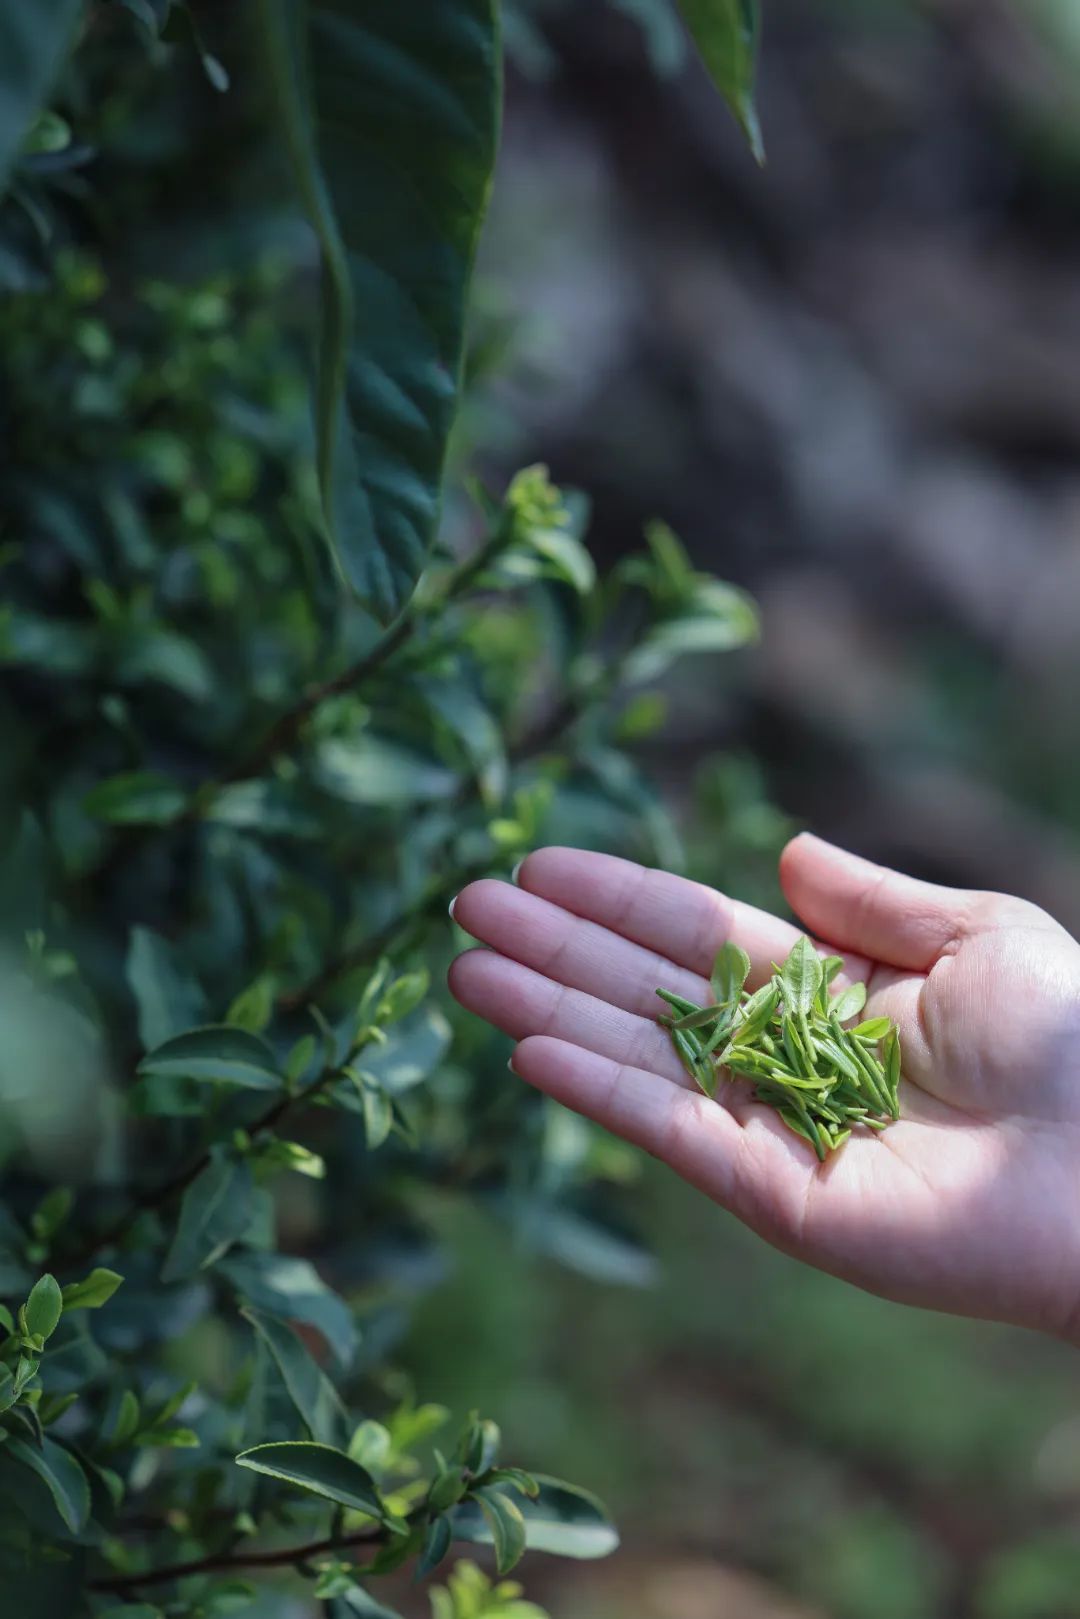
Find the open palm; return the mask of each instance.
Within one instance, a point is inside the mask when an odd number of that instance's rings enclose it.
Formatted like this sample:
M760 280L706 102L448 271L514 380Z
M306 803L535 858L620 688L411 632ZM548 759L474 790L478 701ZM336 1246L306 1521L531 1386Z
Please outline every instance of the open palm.
M785 894L824 952L845 957L844 977L869 983L868 1016L886 1014L899 1024L904 1054L901 1121L879 1136L856 1135L825 1165L738 1081L721 1086L718 1105L693 1089L657 1017L660 985L705 1003L712 959L729 936L752 958L751 988L764 981L798 936L796 927L693 882L608 856L563 848L540 849L524 862L515 885L489 880L473 883L454 901L454 920L489 949L469 951L454 962L449 982L459 1001L518 1040L511 1066L524 1080L654 1154L781 1249L869 1289L905 1302L1025 1324L1070 1337L1080 1335L1080 946L1043 911L1018 899L918 883L803 835L788 846L780 863Z

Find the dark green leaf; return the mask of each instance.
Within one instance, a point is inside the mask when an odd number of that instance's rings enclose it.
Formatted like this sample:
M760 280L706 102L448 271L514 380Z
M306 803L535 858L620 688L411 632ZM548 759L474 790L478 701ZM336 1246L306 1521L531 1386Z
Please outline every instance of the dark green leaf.
M79 0L35 0L31 3L10 3L0 6L0 194L6 186L10 168L64 62L80 7Z
M274 1253L244 1252L229 1256L220 1266L221 1273L257 1308L291 1321L302 1321L314 1327L326 1340L341 1366L347 1368L354 1356L358 1335L349 1308L342 1299L328 1288L312 1265L307 1260Z
M346 1414L335 1389L289 1324L276 1316L248 1308L241 1312L249 1320L268 1348L291 1400L313 1438L329 1446L340 1442L344 1433Z
M170 1040L147 1055L139 1064L138 1073L143 1077L203 1081L263 1091L280 1090L283 1085L283 1078L272 1050L262 1039L249 1031L225 1025L212 1025L189 1031Z
M317 417L320 483L326 526L343 574L381 619L392 619L409 600L426 559L437 521L446 444L457 402L466 303L472 263L494 163L499 102L499 58L493 0L312 0L303 10L292 0L260 0L259 17L277 102L302 202L318 237L324 268Z
M370 1474L343 1452L321 1443L296 1441L262 1444L239 1454L235 1459L240 1466L294 1485L343 1506L385 1521L387 1515Z
M618 1548L619 1538L601 1503L587 1492L543 1475L535 1475L540 1490L536 1500L522 1499L518 1506L525 1522L527 1548L584 1560L605 1557ZM494 1542L492 1532L475 1502L465 1501L451 1515L455 1539L490 1545Z
M164 825L177 819L186 807L186 795L176 784L160 774L149 772L135 772L115 776L100 783L85 796L84 807L87 813L106 822L121 825L131 824Z
M250 1164L217 1151L207 1166L185 1191L181 1205L177 1229L162 1271L162 1279L167 1282L180 1280L211 1264L246 1232L255 1211L254 1185Z
M46 1436L38 1447L20 1438L11 1438L4 1448L6 1456L31 1469L46 1485L63 1523L74 1534L80 1533L86 1524L90 1511L90 1489L85 1475L75 1458L65 1448Z
M423 1579L432 1573L443 1560L449 1551L453 1536L450 1519L444 1514L440 1514L429 1524L416 1570L416 1579Z
M126 963L126 978L137 1005L139 1034L144 1047L150 1050L201 1021L206 1011L205 997L195 980L178 965L174 948L168 941L144 927L134 927L131 932Z
M501 1575L508 1573L520 1560L526 1549L526 1525L521 1509L509 1496L495 1489L484 1488L474 1491L471 1499L477 1501L487 1521L491 1534L491 1542L495 1551L497 1571Z
M764 147L754 99L755 79L760 37L760 13L758 0L677 0L705 65L736 116L758 161L764 162Z

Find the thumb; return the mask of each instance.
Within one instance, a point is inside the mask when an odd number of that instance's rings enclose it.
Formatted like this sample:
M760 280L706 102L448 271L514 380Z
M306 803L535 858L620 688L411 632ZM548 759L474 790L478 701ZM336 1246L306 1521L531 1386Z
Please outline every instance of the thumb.
M808 929L840 950L857 952L878 962L913 971L927 971L952 941L970 925L974 903L983 897L979 893L935 885L905 876L805 833L788 843L780 859L780 880L786 898Z

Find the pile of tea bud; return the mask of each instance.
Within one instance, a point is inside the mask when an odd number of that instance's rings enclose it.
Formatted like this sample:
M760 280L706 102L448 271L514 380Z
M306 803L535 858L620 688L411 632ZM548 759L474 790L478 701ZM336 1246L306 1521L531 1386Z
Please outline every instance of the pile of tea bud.
M871 1018L852 1027L845 1027L866 1005L866 985L855 982L834 995L829 988L843 964L840 956L821 957L806 937L800 937L782 966L776 967L768 983L752 994L744 989L751 965L745 951L728 942L718 954L711 981L716 1002L704 1007L667 990L656 991L672 1010L660 1017L687 1072L710 1098L724 1074L752 1082L754 1099L773 1107L785 1124L812 1145L820 1161L843 1145L855 1128L879 1132L899 1117L900 1043L896 1026L886 1017Z

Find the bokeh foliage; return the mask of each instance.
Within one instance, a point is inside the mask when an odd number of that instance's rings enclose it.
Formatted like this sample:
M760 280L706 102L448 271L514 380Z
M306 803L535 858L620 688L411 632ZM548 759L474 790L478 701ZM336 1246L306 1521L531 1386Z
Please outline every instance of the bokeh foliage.
M95 0L95 4L0 5L0 357L0 720L3 724L0 999L0 1588L21 1614L221 1615L317 1604L334 1619L390 1613L368 1586L405 1563L427 1578L461 1540L493 1548L495 1583L466 1562L432 1593L437 1619L535 1614L505 1576L527 1547L594 1558L616 1543L602 1506L587 1492L504 1464L494 1421L424 1403L394 1364L414 1303L441 1273L429 1198L470 1199L587 1273L637 1272L647 1263L615 1209L633 1161L507 1084L490 1036L454 1028L432 986L451 948L446 902L468 877L507 870L539 838L558 838L677 863L679 841L631 754L663 714L645 690L681 655L733 650L755 635L754 607L737 591L694 571L671 531L655 525L640 556L598 581L585 542L588 502L528 468L500 495L453 487L440 524L446 442L457 408L469 264L490 181L499 72L495 15L481 4L188 7L161 0Z

